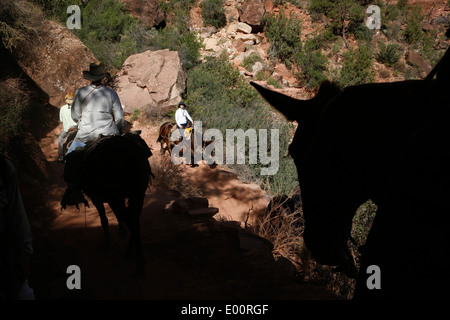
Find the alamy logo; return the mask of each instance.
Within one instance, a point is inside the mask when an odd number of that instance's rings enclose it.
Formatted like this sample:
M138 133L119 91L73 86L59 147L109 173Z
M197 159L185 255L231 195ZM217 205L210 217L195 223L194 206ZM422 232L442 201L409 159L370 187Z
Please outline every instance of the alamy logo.
M372 265L368 266L367 271L366 273L371 275L367 278L366 284L367 288L371 290L376 289L381 289L381 270L379 266L375 265Z
M66 285L69 290L77 289L81 289L81 270L79 266L75 265L70 265L69 267L68 265L66 272L67 274L71 274L66 281Z
M381 29L381 12L380 7L379 7L375 5L371 5L367 8L366 13L366 24L367 28L371 29Z
M66 24L67 28L71 30L74 29L81 29L81 14L80 7L76 5L72 5L67 8L67 14L71 14L68 18L66 22Z
M175 146L172 150L171 155L172 160L176 165L182 162L181 158L185 159L187 164L190 164L193 158L194 163L203 160L208 164L247 164L259 164L267 166L261 168L260 175L275 175L279 169L279 129L270 129L270 145L269 138L268 129L249 129L245 131L242 129L226 129L226 143L224 143L224 138L221 130L213 128L208 129L202 134L202 121L194 121L194 133L187 138L183 137L183 141ZM180 137L172 134L171 141L177 140ZM205 145L205 141L212 141L212 143Z

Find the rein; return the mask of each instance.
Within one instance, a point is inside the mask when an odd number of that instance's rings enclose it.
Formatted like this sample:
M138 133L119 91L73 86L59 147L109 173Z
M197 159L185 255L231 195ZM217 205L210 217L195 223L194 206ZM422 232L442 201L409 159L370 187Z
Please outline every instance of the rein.
M100 87L102 86L100 85L101 86L97 86L94 88L86 95L81 103L83 104L89 95L95 90Z

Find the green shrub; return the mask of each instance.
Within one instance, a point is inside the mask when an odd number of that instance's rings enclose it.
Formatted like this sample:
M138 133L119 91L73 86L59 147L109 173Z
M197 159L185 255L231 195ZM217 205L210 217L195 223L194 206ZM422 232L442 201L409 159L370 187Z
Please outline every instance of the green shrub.
M320 49L317 49L315 39L310 39L306 41L302 51L297 52L296 57L296 62L301 71L302 72L296 76L308 89L317 89L324 80L326 80L326 75L328 64L328 59L321 53Z
M2 0L0 7L0 40L5 48L11 52L15 51L20 54L26 54L32 43L31 39L36 36L34 29L39 27L43 22L44 18L41 10L34 5L24 0Z
M54 19L63 24L64 24L69 16L67 13L67 8L71 5L76 5L80 7L84 6L83 0L27 0L33 2L40 6L44 10L46 14L49 19Z
M279 89L283 88L282 87L278 81L273 78L269 77L267 80L267 84Z
M345 37L346 32L354 32L354 30L361 26L362 22L364 21L365 13L364 7L356 1L350 0L312 0L309 7L309 12L316 14L322 14L329 18L329 23L327 28L332 30L334 34Z
M198 63L200 55L199 51L202 46L202 44L197 37L196 33L187 30L181 31L177 28L173 26L168 26L160 30L151 29L145 43L146 47L152 50L167 49L179 52L181 62L182 62L187 71Z
M394 43L390 43L386 45L384 42L380 42L379 45L380 51L378 55L378 60L386 65L390 67L394 65L400 59L401 55L400 47L399 45Z
M202 16L204 20L204 24L213 26L218 29L226 25L226 19L224 5L224 0L203 0L200 6L201 6Z
M134 108L133 113L130 118L129 121L132 123L137 120L139 119L141 111L140 109L135 109Z
M361 45L357 50L351 49L344 53L344 60L342 68L339 75L338 80L339 84L343 87L371 82L374 80L375 73L373 69L373 55L372 50L369 45Z
M376 215L377 208L376 204L369 200L368 200L358 208L355 215L353 219L352 227L352 231L351 233L354 240L359 244L364 244L366 240L371 227Z
M367 28L365 25L361 24L353 29L352 32L357 40L368 42L370 42L371 41L374 34L375 34L375 31L376 30Z
M198 39L197 35L193 32L189 31L181 35L180 37L178 51L179 51L180 59L186 69L190 69L198 63L200 57L200 53L199 51L202 46L202 44Z
M383 24L394 22L398 20L401 14L401 12L399 8L391 4L386 4L381 10L381 20Z
M30 100L27 92L26 92L21 88L25 87L21 80L17 79L7 79L0 82L0 153L7 155L10 153L12 147L17 144L18 139L22 138L23 130L23 125L22 125L25 114L30 110Z
M188 28L188 23L190 16L189 11L192 6L199 1L197 0L157 0L160 7L164 13L166 21L169 24L174 26L180 29Z
M266 36L270 44L268 52L269 55L282 61L289 67L292 66L295 54L300 50L302 46L300 37L301 33L301 25L300 20L296 19L292 13L290 14L289 18L285 16L284 11L281 9L278 15L271 14L267 14L264 18Z
M94 1L90 0L86 6L81 8L82 28L74 32L83 40L89 35L94 35L98 40L119 41L121 36L125 33L126 29L130 27L134 20L131 16L124 11L124 5L115 0L110 0Z
M269 72L265 70L260 70L262 71L258 71L254 76L254 80L259 81L267 81L270 77L271 76L270 72Z
M256 62L261 62L263 61L257 52L250 54L250 55L245 57L242 63L242 66L248 70L251 71L253 66Z
M436 41L438 38L437 31L435 30L429 30L431 31L424 32L421 42L419 44L419 54L424 58L429 61L431 65L436 65L437 63L443 55L444 53L442 49L440 50L436 49L435 46Z
M418 43L421 39L423 35L423 31L420 25L421 21L422 21L423 17L421 13L421 7L417 6L415 7L414 7L409 15L407 24L403 33L404 40L409 44L414 44Z
M403 10L407 10L409 7L409 3L408 5L409 0L398 0L396 6L398 9Z
M309 13L317 13L326 15L331 9L332 7L332 2L328 0L312 0L310 3L308 10L311 12Z

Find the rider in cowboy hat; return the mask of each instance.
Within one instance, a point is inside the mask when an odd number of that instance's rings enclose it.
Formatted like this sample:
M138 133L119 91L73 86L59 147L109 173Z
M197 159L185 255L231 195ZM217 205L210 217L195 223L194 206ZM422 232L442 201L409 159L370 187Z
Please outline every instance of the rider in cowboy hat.
M95 140L100 134L104 136L119 134L124 125L124 112L119 98L116 92L102 84L102 79L107 76L101 65L91 64L89 70L83 72L84 78L91 81L90 85L81 88L76 91L71 112L72 119L78 123L78 132L72 144L67 153L69 153L78 147L83 147L89 141Z
M78 123L78 132L66 155L79 147L84 147L87 142L97 139L99 135L108 136L120 133L124 125L124 112L119 98L116 92L109 88L103 85L102 81L106 76L102 66L97 64L91 63L89 70L83 71L84 78L91 81L91 84L78 89L75 94L71 112L72 119ZM68 182L68 187L62 201L68 204L86 203L79 185Z

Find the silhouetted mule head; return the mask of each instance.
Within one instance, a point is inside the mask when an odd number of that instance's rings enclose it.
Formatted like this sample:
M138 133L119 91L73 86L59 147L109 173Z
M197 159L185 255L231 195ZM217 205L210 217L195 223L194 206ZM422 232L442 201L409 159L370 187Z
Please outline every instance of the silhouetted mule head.
M251 83L266 100L289 120L298 122L297 131L289 148L289 152L296 165L302 197L305 222L304 240L306 245L313 255L316 261L322 264L341 266L350 275L355 276L355 267L347 246L351 228L351 221L360 201L358 191L353 182L343 178L340 173L345 165L338 146L325 134L317 134L321 115L327 107L329 103L340 95L340 89L330 82L324 82L316 96L309 100L299 100L265 88L253 82Z

